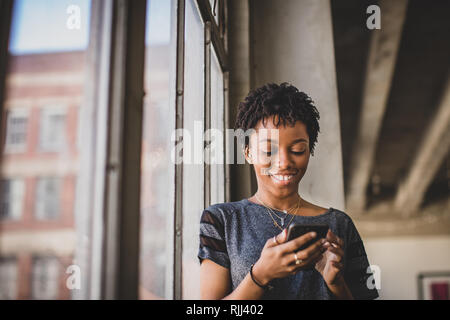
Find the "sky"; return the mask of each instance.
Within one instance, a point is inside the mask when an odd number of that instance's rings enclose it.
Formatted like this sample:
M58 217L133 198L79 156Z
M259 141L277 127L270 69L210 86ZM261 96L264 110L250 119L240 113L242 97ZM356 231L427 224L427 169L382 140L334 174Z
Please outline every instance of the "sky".
M10 46L9 51L14 55L22 54L84 50L88 47L89 31L90 9L91 0L16 0L14 8L13 19L11 30ZM170 36L170 6L171 0L149 0L150 5L147 5L147 20L146 43L154 45L168 43ZM80 29L70 29L67 24L71 14L67 12L68 8L73 5L80 7Z

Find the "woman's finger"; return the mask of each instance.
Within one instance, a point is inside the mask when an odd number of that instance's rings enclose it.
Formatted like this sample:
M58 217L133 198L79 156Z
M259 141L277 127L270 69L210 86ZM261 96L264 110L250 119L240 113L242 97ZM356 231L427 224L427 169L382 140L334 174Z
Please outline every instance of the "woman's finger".
M343 246L344 242L341 238L337 237L331 230L332 229L329 229L326 237L329 242L335 243L339 245L339 246Z
M326 234L326 239L331 242L337 242L335 234L330 230L332 229L328 229L327 236Z
M287 255L288 258L289 256L288 264L293 265L291 264L296 264L296 258L302 261L299 265L299 267L302 266L308 265L313 260L319 256L324 252L324 250L321 245L321 240L318 240L315 244L310 246L309 248L299 252ZM309 250L307 253L305 251Z
M343 264L340 262L335 261L331 261L332 266L338 269L338 270L342 270L343 268Z
M285 242L287 231L285 228L281 233L267 240L266 245L266 247L274 247L280 245Z
M344 255L344 251L339 247L335 247L332 245L328 247L328 250L338 256L342 259Z
M287 238L287 229L284 229L281 233L276 236L276 241L277 239L278 244L282 244L282 243L286 242Z
M286 242L281 245L280 244L280 248L283 252L287 253L296 251L300 247L309 241L315 238L318 235L314 232L310 232L301 236L290 241Z

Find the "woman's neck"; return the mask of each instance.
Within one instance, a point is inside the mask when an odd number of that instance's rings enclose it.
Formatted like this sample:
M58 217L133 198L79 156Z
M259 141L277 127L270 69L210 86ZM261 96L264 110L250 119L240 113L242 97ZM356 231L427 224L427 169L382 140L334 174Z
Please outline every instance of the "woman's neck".
M257 202L261 202L262 201L264 205L274 208L282 210L287 210L291 208L296 206L298 202L302 200L297 192L291 194L284 197L279 197L268 192L258 189L254 197Z

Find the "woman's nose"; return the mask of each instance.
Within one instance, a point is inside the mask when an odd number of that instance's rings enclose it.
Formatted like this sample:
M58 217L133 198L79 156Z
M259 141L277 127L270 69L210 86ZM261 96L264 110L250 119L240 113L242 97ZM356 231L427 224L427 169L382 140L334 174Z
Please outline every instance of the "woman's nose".
M279 149L278 153L276 155L273 160L274 161L273 164L277 167L281 169L290 168L293 164L292 160L288 151L286 150Z

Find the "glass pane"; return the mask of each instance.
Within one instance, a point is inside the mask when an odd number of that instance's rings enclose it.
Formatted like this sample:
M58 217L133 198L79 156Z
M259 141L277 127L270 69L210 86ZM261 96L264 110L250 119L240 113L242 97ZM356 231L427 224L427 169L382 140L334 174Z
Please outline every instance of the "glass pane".
M86 127L77 128L86 125L79 113L83 106L86 77L86 54L89 41L90 0L16 0L14 3L5 96L2 128L3 144L1 160L0 209L0 297L10 299L70 299L88 291L87 286L78 287L69 286L66 281L72 273L66 273L71 265L89 265L78 258L76 251L84 249L89 243L88 230L81 231L82 220L88 227L89 221L75 213L77 177L85 170L79 159L91 149L85 147L81 150L77 144L77 132L85 131ZM82 268L78 276L88 275L88 269Z
M211 204L220 203L225 202L225 190L224 141L225 137L224 128L224 81L223 74L217 56L213 47L212 46L211 53L211 122L212 133L211 164Z
M173 299L173 241L174 185L174 165L171 160L171 154L172 148L171 135L175 127L175 110L176 30L176 0L150 0L147 4L146 54L144 116L143 128L141 186L141 231L140 266L140 299Z
M204 26L195 0L187 0L186 5L185 36L184 113L183 155L187 154L183 161L183 227L183 251L182 266L183 290L182 295L184 299L199 299L199 286L198 282L200 265L197 257L198 249L198 240L199 221L204 205L204 163L203 159L204 105Z

